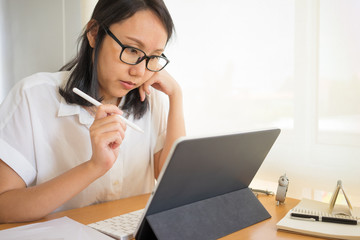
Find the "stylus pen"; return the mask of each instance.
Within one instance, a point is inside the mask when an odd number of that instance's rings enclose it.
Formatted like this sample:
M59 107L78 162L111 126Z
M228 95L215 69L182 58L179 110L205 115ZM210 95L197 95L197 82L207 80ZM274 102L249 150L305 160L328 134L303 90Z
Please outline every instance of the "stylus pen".
M338 218L334 217L330 217L313 215L296 213L292 213L290 214L291 218L300 220L315 221L325 222L336 223L353 225L357 225L358 223L358 221L354 219Z
M98 107L102 104L93 98L88 95L77 88L73 88L73 92L75 93L86 100L91 103L97 107ZM122 116L120 115L118 115L127 125L138 131L142 133L144 133L144 131L139 127Z

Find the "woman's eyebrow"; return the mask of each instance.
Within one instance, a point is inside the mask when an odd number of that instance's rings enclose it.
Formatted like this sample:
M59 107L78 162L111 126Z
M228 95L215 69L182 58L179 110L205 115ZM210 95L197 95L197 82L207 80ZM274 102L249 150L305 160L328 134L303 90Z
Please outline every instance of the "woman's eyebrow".
M141 49L144 49L145 48L145 44L140 40L136 38L131 37L127 37L128 39L137 43ZM157 49L152 52L157 52L161 53L165 50L162 48L158 49Z

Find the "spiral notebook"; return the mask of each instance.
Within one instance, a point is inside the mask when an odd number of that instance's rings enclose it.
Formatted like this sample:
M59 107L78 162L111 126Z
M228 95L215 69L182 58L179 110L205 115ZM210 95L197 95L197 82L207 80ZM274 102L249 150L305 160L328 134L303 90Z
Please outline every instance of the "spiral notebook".
M337 211L329 211L329 203L322 202L308 199L302 199L298 205L286 214L286 216L277 223L278 230L284 230L302 234L323 237L338 239L360 239L360 224L358 223L353 225L340 223L326 222L320 220L325 217L336 219L340 219L342 221L348 219L355 222L360 220L360 208L356 207L352 207L351 216L348 212L348 206L344 205L336 205L333 209ZM294 213L307 214L311 214L313 217L309 219L298 219L291 216ZM317 215L320 219L314 219Z

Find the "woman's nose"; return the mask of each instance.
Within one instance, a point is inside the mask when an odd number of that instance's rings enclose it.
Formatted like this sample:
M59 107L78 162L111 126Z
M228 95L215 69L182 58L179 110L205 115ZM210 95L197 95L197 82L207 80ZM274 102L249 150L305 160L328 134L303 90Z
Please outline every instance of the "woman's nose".
M135 65L131 65L130 67L130 71L129 72L131 76L134 76L141 77L145 74L146 68L146 62L145 60Z

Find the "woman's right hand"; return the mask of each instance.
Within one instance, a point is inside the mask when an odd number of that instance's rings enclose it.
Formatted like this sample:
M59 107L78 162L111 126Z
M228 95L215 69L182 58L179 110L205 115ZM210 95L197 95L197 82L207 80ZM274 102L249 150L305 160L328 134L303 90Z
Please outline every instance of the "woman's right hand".
M125 124L118 115L122 115L122 112L117 106L109 104L98 106L96 114L95 119L90 129L90 133L92 148L92 156L90 161L95 165L98 170L102 170L102 175L106 172L112 167L116 160L118 156L119 152L119 148L124 138L125 134L126 126Z

